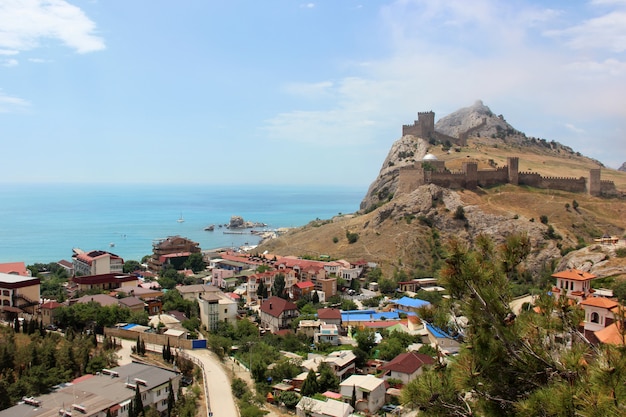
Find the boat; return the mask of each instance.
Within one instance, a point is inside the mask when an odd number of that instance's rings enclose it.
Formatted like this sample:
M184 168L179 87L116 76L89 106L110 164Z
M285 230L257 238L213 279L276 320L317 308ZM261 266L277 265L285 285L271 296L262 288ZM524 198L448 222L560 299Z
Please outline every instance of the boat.
M215 226L213 225L214 224L210 225L204 228L205 231L214 231Z
M180 218L176 221L179 223L181 223L185 221L182 215L182 212Z
M110 242L112 243L109 243L110 248L111 247L115 247L115 243L114 242Z

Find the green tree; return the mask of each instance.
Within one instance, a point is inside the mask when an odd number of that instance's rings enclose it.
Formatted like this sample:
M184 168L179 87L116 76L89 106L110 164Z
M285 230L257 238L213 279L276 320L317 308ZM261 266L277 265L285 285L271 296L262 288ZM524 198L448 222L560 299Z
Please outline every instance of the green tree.
M583 317L580 309L572 307L564 296L557 300L546 292L542 293L536 303L540 313L525 312L518 317L511 312L509 305L511 299L507 276L499 259L500 255L487 238L479 238L473 249L457 240L450 242L445 266L440 273L441 281L448 290L460 313L469 320L464 347L452 363L439 363L408 384L403 391L402 400L418 407L422 416L532 416L619 415L626 400L626 388L615 381L626 374L626 357L611 346L601 349L594 348L577 329Z
M171 378L168 382L168 389L167 410L167 416L171 416L176 404L175 395L174 393Z
M281 274L277 274L274 278L274 281L272 287L272 295L279 296L277 297L285 298L285 278L284 274L280 273Z
M144 270L144 269L141 263L135 260L128 260L124 262L123 269L123 271L126 275L135 271L139 271Z
M321 362L318 368L319 376L318 384L320 392L333 391L338 390L340 381L330 366L327 362Z
M284 404L286 408L290 409L291 410L295 409L296 406L300 400L300 396L296 393L292 391L286 391L281 393L278 397L278 401Z
M319 387L316 374L314 370L310 369L302 385L301 390L301 395L310 397L319 392Z
M195 273L201 272L205 270L206 266L201 253L191 253L184 263L185 268L191 269Z
M268 291L263 281L264 280L261 280L257 288L257 296L261 299L266 299L268 295Z
M357 342L358 348L365 352L369 354L375 345L375 334L372 330L366 329L358 332L355 338Z

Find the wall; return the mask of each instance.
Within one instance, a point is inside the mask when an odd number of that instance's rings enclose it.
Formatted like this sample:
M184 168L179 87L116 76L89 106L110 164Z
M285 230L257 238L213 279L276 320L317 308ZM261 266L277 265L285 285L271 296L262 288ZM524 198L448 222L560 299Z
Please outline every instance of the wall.
M167 345L168 338L171 347L180 347L184 349L192 349L192 340L186 339L181 339L165 335L153 333L140 333L135 331L115 328L105 328L104 331L105 336L107 336L131 340L136 340L139 335L146 344L150 343L163 346Z

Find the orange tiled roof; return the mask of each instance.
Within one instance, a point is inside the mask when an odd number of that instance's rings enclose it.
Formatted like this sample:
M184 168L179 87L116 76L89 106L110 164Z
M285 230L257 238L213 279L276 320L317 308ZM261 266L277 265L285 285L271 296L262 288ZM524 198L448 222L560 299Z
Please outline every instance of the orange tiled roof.
M555 278L568 279L578 281L585 281L592 280L598 277L593 274L575 269L569 269L563 271L552 274L552 277Z
M611 309L617 306L618 304L617 302L604 297L591 297L580 302L581 305L586 306L598 307L600 308Z
M602 343L607 344L620 345L624 345L624 339L622 335L618 326L618 322L616 322L605 328L595 332L594 333L598 340Z
M0 272L10 274L17 274L21 276L30 276L24 262L13 262L9 263L0 263Z

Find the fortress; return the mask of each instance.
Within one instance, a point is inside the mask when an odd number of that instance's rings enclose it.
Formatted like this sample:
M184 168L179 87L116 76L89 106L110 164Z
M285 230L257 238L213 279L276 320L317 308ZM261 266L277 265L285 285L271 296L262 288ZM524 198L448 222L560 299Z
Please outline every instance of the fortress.
M432 110L427 112L418 112L418 120L415 120L413 125L403 125L402 130L402 136L410 135L428 140L428 141L435 140L439 141L443 143L448 142L461 146L466 146L468 137L486 125L486 118L483 118L481 123L465 131L460 133L458 139L439 132L435 131L435 114Z
M461 189L475 189L479 187L489 187L503 184L524 185L537 188L550 189L581 193L587 193L593 196L618 196L614 181L601 180L601 169L590 169L589 178L559 177L545 177L535 172L519 172L519 157L507 157L507 166L492 169L478 170L477 162L464 162L462 170L453 172L447 169L444 161L440 161L433 154L427 154L422 161L415 162L412 166L405 167L398 169L398 193L409 193L424 184L433 184L443 187Z

